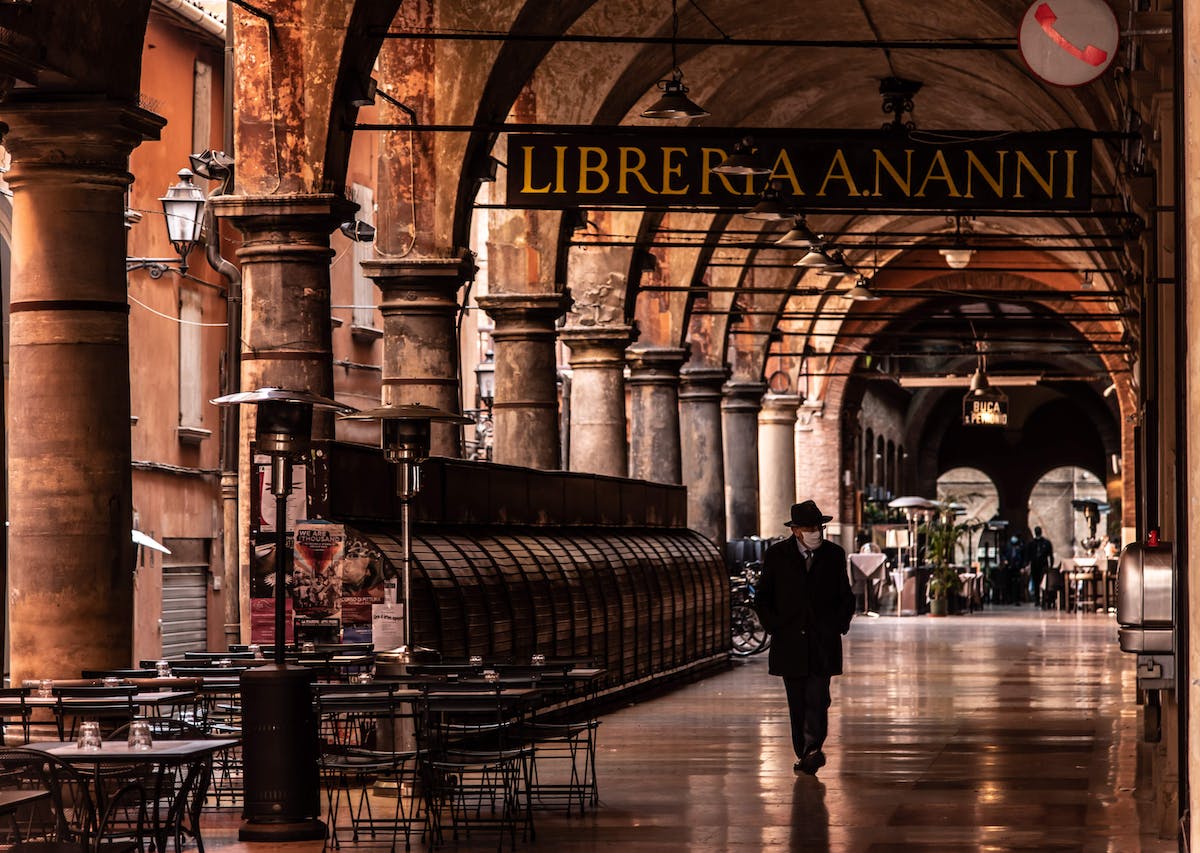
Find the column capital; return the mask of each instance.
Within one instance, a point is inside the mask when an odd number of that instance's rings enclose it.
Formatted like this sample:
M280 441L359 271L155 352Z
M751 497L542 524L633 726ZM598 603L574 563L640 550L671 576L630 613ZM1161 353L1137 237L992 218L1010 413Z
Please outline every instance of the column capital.
M339 195L327 193L313 194L288 194L273 196L222 195L210 197L209 202L217 216L230 219L241 231L266 231L276 228L301 229L329 234L341 223L352 217L358 206Z
M457 257L437 258L377 258L361 261L361 269L379 287L382 297L379 307L384 316L400 312L410 315L455 313L459 310L458 291L466 282L473 280L477 268L470 252Z
M681 384L680 393L680 401L699 402L707 401L716 402L722 400L722 387L730 374L729 368L706 365L686 365L680 371Z
M476 297L476 303L497 324L491 335L492 341L515 340L553 339L556 334L554 323L570 306L570 295L560 293L550 294L537 294L492 293Z
M750 382L734 380L725 384L722 389L723 396L722 407L723 411L737 412L756 413L762 408L762 399L767 390L766 384L762 382Z
M800 404L800 398L796 395L789 395L767 394L762 399L762 407L758 418L760 424L794 425L796 421L797 410Z
M5 101L1 110L10 130L4 144L13 154L13 168L8 177L9 183L19 183L29 169L92 167L101 172L120 172L122 186L132 182L127 168L129 155L143 140L157 140L167 119L132 104L84 98L61 100L48 99L43 93L25 95L14 91Z
M690 356L689 348L653 347L626 349L626 359L630 369L630 384L648 384L677 383L681 368Z
M824 400L806 399L800 403L797 417L798 429L802 429L812 430L812 420L817 417L822 417L824 413Z
M451 257L393 258L375 258L363 260L360 264L365 276L372 279L381 289L387 287L435 287L456 290L466 282L473 281L478 268L471 253L465 252L460 255Z
M476 297L477 305L494 319L502 315L521 316L544 316L551 319L556 319L564 314L571 304L571 297L564 293L491 293Z
M590 367L595 368L623 368L626 362L625 356L626 350L635 333L632 327L624 325L615 326L568 326L559 331L559 340L571 349L569 361L572 368Z

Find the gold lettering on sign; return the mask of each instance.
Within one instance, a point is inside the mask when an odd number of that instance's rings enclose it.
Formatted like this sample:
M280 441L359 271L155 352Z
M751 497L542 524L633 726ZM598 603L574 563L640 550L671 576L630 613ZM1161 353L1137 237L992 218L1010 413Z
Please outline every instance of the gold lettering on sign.
M781 148L778 156L767 179L769 183L774 180L786 178L790 183L792 196L801 196L805 194L801 186L786 149Z
M723 149L717 148L702 147L701 195L711 195L710 176L714 174L723 184L727 192L733 195L742 195L749 196L754 194L753 183L753 175L746 175L745 189L741 192L733 187L726 175L712 172L713 166L723 162L727 155Z
M536 188L531 185L533 166L533 146L523 146L524 156L524 169L525 181L521 192L535 194L548 193L552 191L560 195L565 192L564 180L565 166L565 156L566 146L554 146L555 156L555 177L552 189L549 183L543 187Z
M577 193L582 194L598 194L603 192L608 188L610 181L606 168L608 163L608 154L602 148L591 146L581 146L579 150L579 181ZM589 175L598 175L600 179L598 187L590 187L588 177ZM591 154L599 154L599 162L593 166L589 161Z
M687 155L687 149L682 147L664 147L662 151L663 159L663 173L661 195L681 195L687 193L690 188L690 184L685 184L680 188L671 187L671 180L673 176L682 176L683 164L673 162L673 156L679 154Z
M973 185L973 176L977 172L989 186L997 198L1003 198L1004 194L1003 183L1005 157L1008 152L1004 150L997 151L998 161L997 172L995 176L987 170L974 151L968 150L966 153L967 157L966 192L964 198L974 198Z
M840 180L845 183L850 196L856 196L860 194L843 153L840 148L836 150L817 196L826 196L826 189L831 180Z
M623 195L628 194L628 179L631 174L639 182L646 193L653 193L652 189L641 172L646 163L646 155L640 148L622 146L618 148L620 165L618 183L618 194ZM636 165L631 166L629 161L631 155L636 155Z
M1026 171L1042 189L1048 198L1053 198L1054 164L1058 150L1051 149L1046 152L1049 156L1049 174L1048 178L1039 173L1024 152L1020 151L1016 152L1017 163L1016 168L1016 182L1014 198L1025 198L1022 189L1022 170Z
M1065 198L1071 199L1075 197L1074 190L1075 160L1077 151L1073 149L1063 151L1066 155L1067 164L1066 169L1067 171L1065 183Z
M897 169L888 159L880 149L873 149L875 156L875 173L874 196L879 197L883 195L880 185L880 168L887 172L906 198L911 194L912 164L913 149L905 149L906 160L905 177L902 179Z
M932 181L940 181L946 185L948 195L953 198L962 197L951 175L943 151L938 148L924 179L915 197L924 197L927 185Z

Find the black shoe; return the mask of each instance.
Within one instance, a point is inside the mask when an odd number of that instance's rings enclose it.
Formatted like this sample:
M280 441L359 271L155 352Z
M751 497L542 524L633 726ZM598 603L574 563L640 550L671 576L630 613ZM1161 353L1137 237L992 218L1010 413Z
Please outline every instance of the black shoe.
M826 757L822 750L816 750L805 755L796 766L800 771L810 775L816 775L817 771L826 764Z

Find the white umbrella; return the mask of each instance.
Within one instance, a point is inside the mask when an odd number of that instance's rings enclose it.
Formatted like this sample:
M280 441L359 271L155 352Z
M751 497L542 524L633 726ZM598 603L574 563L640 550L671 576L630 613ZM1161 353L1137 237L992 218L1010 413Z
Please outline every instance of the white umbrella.
M937 506L936 502L929 499L917 496L902 496L894 499L887 504L891 508L910 508L931 509Z

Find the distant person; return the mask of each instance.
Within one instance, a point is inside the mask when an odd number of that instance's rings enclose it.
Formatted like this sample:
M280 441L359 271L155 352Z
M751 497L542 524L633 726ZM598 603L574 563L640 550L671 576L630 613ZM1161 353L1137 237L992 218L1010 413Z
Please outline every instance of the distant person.
M1024 566L1024 550L1018 536L1012 534L1001 555L1001 579L999 584L1001 591L1001 603L1012 604L1019 604L1021 600L1021 585L1022 575L1021 571Z
M1044 606L1047 602L1043 598L1041 586L1042 580L1053 564L1053 550L1052 543L1042 535L1042 529L1037 525L1034 529L1034 538L1026 545L1025 558L1030 568L1030 578L1032 586L1032 601L1038 606Z
M756 603L760 619L773 638L769 653L769 673L783 678L789 708L792 742L797 761L793 770L813 775L827 762L822 747L827 735L831 677L842 673L841 635L848 632L856 603L848 578L846 553L841 547L824 539L824 526L832 517L823 515L811 499L792 506L790 519L786 524L793 536L769 547L764 556Z

